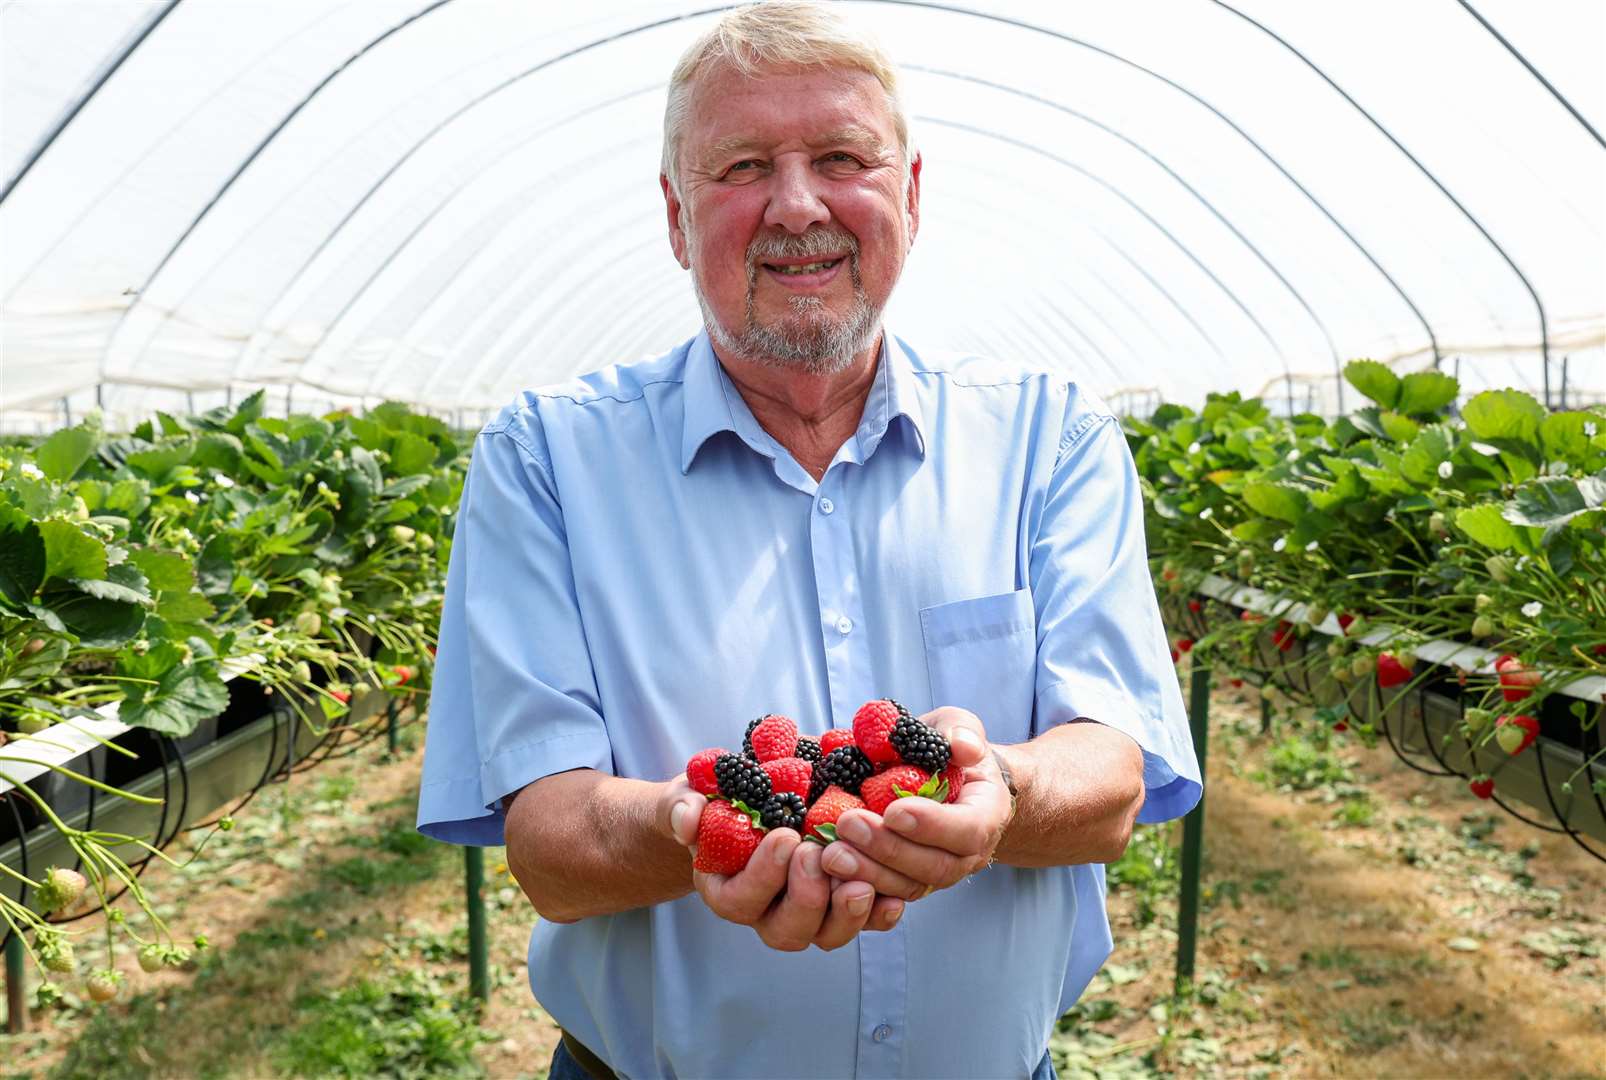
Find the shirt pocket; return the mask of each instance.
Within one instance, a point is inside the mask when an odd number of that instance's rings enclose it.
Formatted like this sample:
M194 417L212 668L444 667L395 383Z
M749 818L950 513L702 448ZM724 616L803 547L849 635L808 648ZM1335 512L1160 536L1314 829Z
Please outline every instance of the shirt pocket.
M1031 736L1035 693L1036 648L1035 613L1030 589L941 604L919 610L933 707L954 705L975 713L985 725L990 740L1008 744L1026 741Z

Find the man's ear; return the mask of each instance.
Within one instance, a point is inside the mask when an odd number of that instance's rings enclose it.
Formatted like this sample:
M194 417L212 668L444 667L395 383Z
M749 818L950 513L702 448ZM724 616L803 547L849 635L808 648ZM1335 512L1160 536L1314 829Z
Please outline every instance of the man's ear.
M660 184L665 198L670 242L675 259L685 269L689 269L689 260L686 235L681 223L684 210L683 204L673 190L666 174L660 173Z
M911 248L919 227L919 203L921 171L923 166L923 160L917 152L910 166L910 176L906 198L906 215L908 230L908 243Z

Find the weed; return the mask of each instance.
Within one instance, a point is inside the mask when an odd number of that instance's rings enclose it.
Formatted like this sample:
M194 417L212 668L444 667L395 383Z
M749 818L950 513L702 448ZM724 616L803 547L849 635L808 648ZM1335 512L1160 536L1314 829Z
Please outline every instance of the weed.
M1256 778L1273 786L1283 786L1296 790L1309 790L1330 784L1347 783L1351 778L1349 767L1330 752L1315 745L1308 739L1297 734L1285 737L1269 749L1265 758L1266 769L1256 774Z
M1173 902L1180 877L1179 851L1173 840L1173 830L1165 825L1137 827L1121 859L1107 866L1107 882L1111 891L1126 890L1133 892L1137 907L1135 918L1139 926L1146 926L1153 922L1161 905Z

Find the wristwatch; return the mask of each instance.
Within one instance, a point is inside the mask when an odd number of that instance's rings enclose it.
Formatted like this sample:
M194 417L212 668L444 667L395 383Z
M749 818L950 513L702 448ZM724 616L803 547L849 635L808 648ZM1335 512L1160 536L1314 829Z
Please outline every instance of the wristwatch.
M1018 797L1018 791L1015 784L1012 773L1006 761L996 748L992 748L992 753L1000 771L1003 781L1013 800Z

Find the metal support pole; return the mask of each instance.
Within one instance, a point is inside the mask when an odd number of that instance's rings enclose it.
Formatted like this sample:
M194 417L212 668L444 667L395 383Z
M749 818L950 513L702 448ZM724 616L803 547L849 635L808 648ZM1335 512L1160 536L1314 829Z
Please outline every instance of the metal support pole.
M398 735L398 710L396 701L392 699L387 705L387 751L393 757L397 751Z
M5 945L5 970L7 1006L7 1033L18 1034L26 1031L28 1018L25 989L24 947L19 933L12 931Z
M1175 992L1179 995L1192 985L1194 972L1203 840L1204 799L1202 794L1200 801L1184 820L1181 859L1181 883ZM1208 713L1210 689L1210 670L1205 664L1196 664L1192 669L1189 714L1191 732L1202 781L1205 775L1208 734Z
M1263 735L1269 732L1272 720L1272 711L1271 702L1262 693L1260 697L1261 727L1261 732Z
M468 845L465 849L465 874L469 940L470 994L482 1001L489 1001L488 959L485 904L483 894L483 848Z

